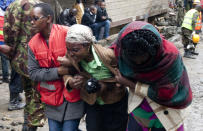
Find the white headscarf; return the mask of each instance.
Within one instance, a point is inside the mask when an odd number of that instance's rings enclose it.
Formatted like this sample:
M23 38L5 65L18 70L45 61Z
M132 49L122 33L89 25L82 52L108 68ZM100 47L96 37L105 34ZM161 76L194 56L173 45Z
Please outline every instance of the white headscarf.
M78 24L76 24L68 28L68 31L66 37L66 42L71 43L80 43L78 44L87 43L91 43L91 44L95 43L96 40L94 36L93 35L91 28L90 28L87 26L82 25Z

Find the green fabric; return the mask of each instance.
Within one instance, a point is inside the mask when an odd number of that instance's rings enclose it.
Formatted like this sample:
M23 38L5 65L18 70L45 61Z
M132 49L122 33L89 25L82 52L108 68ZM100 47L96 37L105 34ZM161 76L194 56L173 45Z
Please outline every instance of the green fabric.
M160 121L158 120L160 119L152 119L154 120L150 120L149 127L152 128L152 127L159 128L164 128Z
M1 29L0 31L0 35L3 35L3 31Z
M192 9L188 11L185 16L183 22L182 27L186 28L190 30L193 30L192 23L192 21L194 13L198 12L197 11L196 9Z
M101 61L95 51L92 45L92 51L94 59L90 62L87 62L83 60L80 63L80 64L84 70L88 72L90 75L91 73L91 76L98 80L104 79L106 78L110 78L112 77L112 73L110 71ZM98 104L103 105L105 104L101 98L97 98L97 102Z
M147 112L141 108L139 107L135 109L134 109L132 113L134 114L134 116L146 119L148 119L155 113L151 112Z
M98 97L96 102L100 105L104 105L105 104L101 97Z
M98 80L104 79L106 78L110 78L112 77L112 73L110 71L100 60L95 51L93 47L92 48L92 52L94 57L94 61L93 59L92 61L87 63L86 61L82 60L80 63L80 64L83 68L86 71L92 75L92 77L93 77Z
M132 111L134 112L132 112L135 117L138 117L144 119L150 119L154 114L154 112L148 112L146 111L140 107L137 108ZM150 122L148 126L150 128L154 127L157 128L163 128L163 126L159 120L160 119L153 119L151 120L150 121Z

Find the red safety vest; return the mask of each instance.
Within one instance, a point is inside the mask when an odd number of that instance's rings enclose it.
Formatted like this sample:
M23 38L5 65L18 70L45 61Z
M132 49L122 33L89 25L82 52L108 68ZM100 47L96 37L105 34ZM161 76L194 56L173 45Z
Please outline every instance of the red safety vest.
M48 68L59 67L60 63L56 59L60 56L65 56L66 50L66 46L65 39L67 30L66 26L64 29L64 26L58 25L53 24L49 40L49 47L48 47L46 42L39 33L37 34L30 40L29 45L30 48L34 54L36 59L39 63L40 67L44 68ZM64 84L64 82L62 78L61 79L52 81L40 82L38 82L37 89L40 92L41 96L41 101L49 105L57 106L62 104L65 96L66 100L70 102L75 102L79 100L80 100L80 90L73 89L71 92L68 92Z
M4 17L2 16L0 16L0 41L3 42L4 42L3 29L4 21Z
M197 19L197 21L195 25L195 30L201 30L202 26L202 15L200 11L200 14Z

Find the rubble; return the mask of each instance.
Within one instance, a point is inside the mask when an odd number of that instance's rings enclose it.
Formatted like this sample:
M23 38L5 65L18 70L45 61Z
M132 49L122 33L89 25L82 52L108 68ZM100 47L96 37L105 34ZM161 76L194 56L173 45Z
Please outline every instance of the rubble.
M119 34L115 34L108 37L109 38L103 39L98 41L97 44L100 44L104 46L110 46L116 39L118 35Z
M7 121L12 120L10 118L6 117L2 117L2 121Z
M12 131L17 131L17 130L13 128L13 129L10 130Z
M22 124L22 122L14 121L13 122L12 121L10 125L13 126L17 126Z
M4 125L0 123L0 129L4 129Z

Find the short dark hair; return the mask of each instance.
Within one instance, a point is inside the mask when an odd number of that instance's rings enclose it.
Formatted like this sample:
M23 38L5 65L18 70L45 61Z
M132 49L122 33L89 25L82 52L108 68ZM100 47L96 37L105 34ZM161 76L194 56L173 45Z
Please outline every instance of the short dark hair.
M88 8L91 10L97 9L96 8L96 6L94 5L92 5Z
M52 18L52 23L54 19L54 14L53 10L49 4L47 3L38 3L40 4L36 4L35 3L34 8L38 7L42 9L42 14L46 17L50 15Z
M121 45L122 49L125 54L129 55L129 57L135 56L139 56L145 54L143 53L148 53L152 56L155 56L157 53L158 48L159 48L161 43L158 38L152 31L145 29L139 29L141 30L136 30L130 33L125 36L124 37L121 41Z
M104 0L96 0L95 3L96 6L98 3L104 2Z

